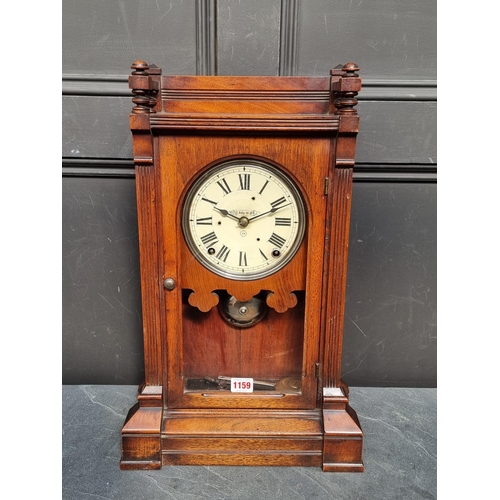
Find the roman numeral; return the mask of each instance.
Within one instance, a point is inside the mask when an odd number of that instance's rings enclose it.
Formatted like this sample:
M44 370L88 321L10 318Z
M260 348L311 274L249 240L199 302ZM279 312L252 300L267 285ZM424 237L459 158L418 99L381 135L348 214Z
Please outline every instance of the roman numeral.
M261 255L264 259L266 262L268 259L268 258L259 247L259 251Z
M277 217L275 219L275 225L278 226L291 226L291 218L287 218Z
M205 217L196 219L196 224L199 225L212 225L212 216L208 217Z
M248 266L246 252L239 251L239 265L240 267L244 266Z
M275 233L273 233L269 239L268 241L274 245L280 248L282 248L284 244L286 241L285 239Z
M232 191L231 190L225 178L224 178L219 181L217 181L217 183L224 193L224 195L228 194Z
M222 247L216 255L216 258L226 262L228 256L230 252L230 249L224 245Z
M216 234L212 231L212 232L205 235L201 237L201 240L207 247L218 242L218 238Z
M262 193L268 184L269 182L267 179L263 186L259 192L259 194L263 194Z
M215 205L218 203L204 197L202 197L202 200L212 204Z
M250 174L238 174L239 176L240 190L250 190Z
M279 207L277 206L281 205L287 201L285 198L286 197L282 197L278 199L270 203L273 208Z

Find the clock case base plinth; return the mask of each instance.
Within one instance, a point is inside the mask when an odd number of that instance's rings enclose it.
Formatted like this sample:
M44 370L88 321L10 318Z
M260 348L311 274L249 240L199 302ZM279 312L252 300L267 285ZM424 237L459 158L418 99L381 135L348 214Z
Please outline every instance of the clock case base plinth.
M146 406L155 402L142 397L142 402L137 403L130 411L122 431L122 457L119 467L124 470L149 470L171 465L222 466L308 466L321 467L326 472L363 472L362 451L363 434L355 411L349 406L347 397L343 395L328 397L324 409L306 410L174 410L164 409L160 406Z
M347 387L341 381L341 361L351 195L356 138L359 125L355 97L362 86L353 62L332 70L329 77L203 77L161 76L161 69L136 60L128 83L135 97L130 122L132 132L137 191L145 369L145 381L123 427L121 469L158 469L165 465L237 465L318 466L325 471L362 472L363 433L356 414L349 404ZM287 363L281 352L286 352L286 334L272 355L265 351L265 331L260 332L261 343L256 342L248 373L230 373L215 366L207 375L257 376L261 380L280 378L265 371L282 365L281 376L303 376L302 393L296 396L298 403L289 404L294 398L266 398L257 393L246 396L248 404L230 396L204 398L184 389L184 360L186 346L196 347L197 323L184 316L181 290L195 290L188 303L207 313L216 303L213 291L221 288L207 271L187 263L177 210L190 183L207 165L238 157L262 157L288 170L288 174L295 177L308 201L308 226L304 244L287 266L264 280L234 284L237 300L249 300L238 295L249 288L254 296L260 289L276 293L267 301L279 313L294 307L294 291L305 294L306 307L300 332L294 336L295 358ZM191 362L193 371L209 350L200 343L198 358ZM285 319L275 321L268 314L270 332L283 327ZM282 364L267 367L263 359L273 359L281 354ZM205 331L218 332L218 326ZM217 338L224 343L220 331Z

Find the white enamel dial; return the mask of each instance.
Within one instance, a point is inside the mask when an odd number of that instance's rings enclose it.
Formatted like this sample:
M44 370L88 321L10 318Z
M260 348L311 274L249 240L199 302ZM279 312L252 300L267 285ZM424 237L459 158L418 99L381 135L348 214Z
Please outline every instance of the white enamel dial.
M306 223L304 205L298 190L290 179L275 167L256 160L232 160L212 168L197 179L188 191L183 208L182 226L187 245L199 262L216 274L233 279L244 280L258 279L270 275L287 264L297 251L303 239Z

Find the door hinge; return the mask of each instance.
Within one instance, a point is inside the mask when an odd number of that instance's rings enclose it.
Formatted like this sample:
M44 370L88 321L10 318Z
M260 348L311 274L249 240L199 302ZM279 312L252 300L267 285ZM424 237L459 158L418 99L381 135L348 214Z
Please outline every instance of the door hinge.
M318 378L319 378L320 372L320 365L321 364L317 363L315 365L315 377Z
M326 177L324 179L324 195L328 195L329 187L329 179L330 178Z

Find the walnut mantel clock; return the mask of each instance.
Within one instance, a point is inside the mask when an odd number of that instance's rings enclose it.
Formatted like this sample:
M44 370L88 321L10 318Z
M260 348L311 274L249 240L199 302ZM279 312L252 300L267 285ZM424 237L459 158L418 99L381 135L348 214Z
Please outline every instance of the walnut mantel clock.
M362 85L353 62L332 70L328 77L264 77L162 76L160 68L136 60L129 80L135 106L130 117L136 173L145 359L145 381L123 427L121 469L154 469L166 465L275 465L320 466L326 471L362 471L362 432L355 411L349 406L348 389L341 379L341 354L353 166L359 121L356 96Z

